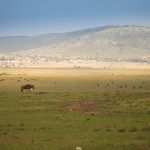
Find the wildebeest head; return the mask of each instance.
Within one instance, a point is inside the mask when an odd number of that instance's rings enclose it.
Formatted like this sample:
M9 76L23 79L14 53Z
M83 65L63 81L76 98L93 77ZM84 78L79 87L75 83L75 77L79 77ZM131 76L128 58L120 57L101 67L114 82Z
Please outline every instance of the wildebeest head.
M21 86L21 92L23 92L23 86Z
M33 89L34 91L34 85L31 85L31 86Z

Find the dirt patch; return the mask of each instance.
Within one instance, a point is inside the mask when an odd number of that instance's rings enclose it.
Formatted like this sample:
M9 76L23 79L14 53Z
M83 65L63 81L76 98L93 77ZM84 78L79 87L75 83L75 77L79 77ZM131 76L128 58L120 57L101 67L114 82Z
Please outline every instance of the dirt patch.
M58 107L59 109L59 111L63 111L67 113L79 114L88 115L100 115L104 114L98 109L100 109L99 106L99 102L97 101L73 101L71 102L59 103Z
M103 113L99 111L88 111L90 112L85 112L85 114L90 115L102 115Z

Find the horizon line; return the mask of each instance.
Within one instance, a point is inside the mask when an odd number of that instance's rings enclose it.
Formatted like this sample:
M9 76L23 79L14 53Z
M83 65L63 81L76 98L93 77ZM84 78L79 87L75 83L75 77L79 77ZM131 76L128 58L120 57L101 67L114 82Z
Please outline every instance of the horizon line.
M71 31L57 32L50 32L37 34L29 35L17 34L19 35L5 35L7 36L3 35L5 36L0 36L0 38L5 37L32 37L45 35L52 34L62 34L76 32L88 30L93 29L107 27L113 27L111 28L116 27L127 27L125 26L133 27L131 26L136 27L141 27L150 28L150 26L148 25L138 25L132 24L134 25L123 24L125 25L106 25L91 27L78 29L70 30Z

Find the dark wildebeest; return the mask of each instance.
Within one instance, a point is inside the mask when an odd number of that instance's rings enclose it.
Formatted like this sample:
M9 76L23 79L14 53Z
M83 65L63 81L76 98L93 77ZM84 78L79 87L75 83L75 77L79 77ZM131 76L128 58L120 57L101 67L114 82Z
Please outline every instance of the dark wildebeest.
M28 84L24 85L21 86L21 91L22 93L25 88L26 90L30 91L30 89L33 89L34 91L34 85Z

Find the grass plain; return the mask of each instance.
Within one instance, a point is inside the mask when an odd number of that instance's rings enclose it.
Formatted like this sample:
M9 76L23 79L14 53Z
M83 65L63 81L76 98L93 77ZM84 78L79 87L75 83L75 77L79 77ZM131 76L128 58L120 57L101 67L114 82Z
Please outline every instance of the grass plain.
M74 150L78 147L82 147L82 150L97 150L101 149L110 150L150 150L150 70L146 69L74 69L1 69L0 70L0 149L5 150ZM27 83L34 84L35 90L29 92L25 91L21 93L20 86Z

